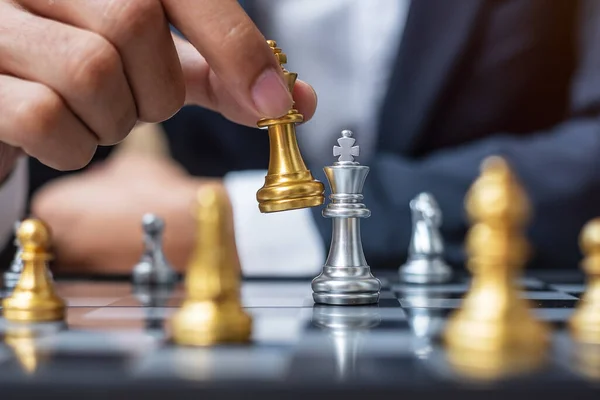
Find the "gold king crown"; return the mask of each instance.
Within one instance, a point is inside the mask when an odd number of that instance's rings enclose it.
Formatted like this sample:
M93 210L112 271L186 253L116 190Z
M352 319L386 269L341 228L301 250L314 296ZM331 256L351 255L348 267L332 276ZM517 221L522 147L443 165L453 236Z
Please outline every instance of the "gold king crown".
M303 121L303 116L293 106L283 117L262 119L257 123L258 127L268 129L270 145L270 157L268 170L264 185L257 193L260 212L267 213L318 206L324 203L324 185L315 179L307 168L301 156L296 136L295 125ZM269 40L268 43L281 67L290 92L292 93L298 74L286 70L282 64L287 63L287 57L277 45L275 41Z

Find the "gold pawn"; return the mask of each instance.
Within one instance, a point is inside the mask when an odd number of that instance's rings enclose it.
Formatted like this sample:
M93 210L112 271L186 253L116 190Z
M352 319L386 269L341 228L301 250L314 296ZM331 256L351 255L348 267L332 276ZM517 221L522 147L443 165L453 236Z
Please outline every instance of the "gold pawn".
M582 230L579 240L581 249L584 257L581 265L588 277L587 287L569 322L569 327L574 338L579 342L594 344L600 344L600 218L595 218L587 223Z
M245 313L241 306L240 295L241 269L237 252L234 234L232 208L224 188L217 185L206 185L198 192L197 229L198 244L188 266L185 282L186 298L178 312L174 315L171 325L174 342L181 345L198 346L207 346L220 343L237 342L246 342L250 340L252 328L252 321L249 315Z
M49 273L48 264L53 257L49 251L51 240L51 235L49 227L38 219L27 219L21 223L17 232L17 239L22 247L23 270L20 278L10 297L3 300L3 313L6 320L16 322L38 322L61 321L65 319L65 302L55 293L52 279Z
M462 306L449 319L444 335L451 363L479 373L492 375L514 372L535 367L543 360L544 352L549 343L549 334L547 326L536 320L530 312L530 305L520 296L520 288L516 282L529 255L529 246L523 231L530 215L530 203L505 160L499 157L489 157L482 165L481 174L467 194L465 201L468 215L473 224L466 237L466 247L468 255L467 267L473 274L471 286L463 301Z
M264 186L256 193L260 212L267 213L318 206L324 203L324 185L315 179L307 168L301 156L296 136L295 125L303 121L303 115L292 107L288 113L278 118L270 119L261 119L257 125L261 128L267 127L270 141L270 157L268 170ZM275 41L267 41L282 69L291 94L297 78L297 73L287 71L283 66L287 61L287 57L277 45Z
M600 347L595 343L577 343L573 348L573 354L572 362L576 371L588 379L595 381L600 381Z

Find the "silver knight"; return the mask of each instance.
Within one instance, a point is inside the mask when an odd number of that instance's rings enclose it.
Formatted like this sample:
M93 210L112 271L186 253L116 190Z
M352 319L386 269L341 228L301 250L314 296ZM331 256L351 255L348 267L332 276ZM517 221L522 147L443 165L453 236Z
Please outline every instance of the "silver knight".
M444 259L444 246L440 230L442 222L442 213L434 197L429 193L420 193L409 203L412 215L412 234L406 263L400 267L399 271L401 280L412 283L440 283L448 281L452 275L452 271Z

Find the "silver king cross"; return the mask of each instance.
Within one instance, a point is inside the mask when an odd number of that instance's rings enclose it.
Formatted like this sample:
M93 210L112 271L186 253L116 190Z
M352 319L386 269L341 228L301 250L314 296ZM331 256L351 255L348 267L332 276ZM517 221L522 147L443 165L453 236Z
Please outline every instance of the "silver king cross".
M337 140L339 146L333 146L333 156L339 156L338 161L341 162L350 162L354 161L354 157L359 156L360 151L359 146L354 146L356 139L352 138L353 133L349 130L342 131L342 137Z

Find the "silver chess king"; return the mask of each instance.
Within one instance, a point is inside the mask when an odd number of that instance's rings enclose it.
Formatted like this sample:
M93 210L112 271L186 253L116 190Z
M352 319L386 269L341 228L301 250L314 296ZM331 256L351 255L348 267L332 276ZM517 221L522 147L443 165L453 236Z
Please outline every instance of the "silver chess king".
M360 305L378 303L382 283L372 275L363 252L360 230L360 219L369 217L371 213L362 202L363 197L362 190L369 168L354 161L354 157L359 155L359 146L355 146L355 140L351 131L345 130L338 140L339 146L333 147L333 155L339 157L333 166L326 166L324 170L331 189L330 202L321 214L326 218L332 218L333 229L330 250L321 274L312 281L313 298L316 304L343 305Z

